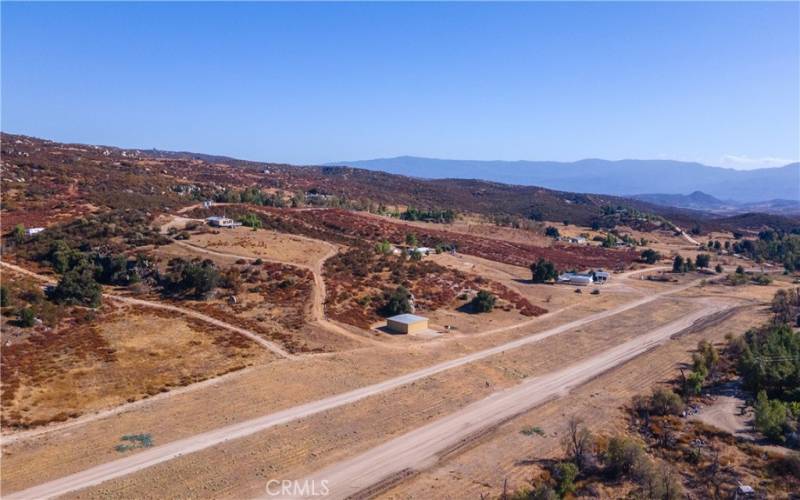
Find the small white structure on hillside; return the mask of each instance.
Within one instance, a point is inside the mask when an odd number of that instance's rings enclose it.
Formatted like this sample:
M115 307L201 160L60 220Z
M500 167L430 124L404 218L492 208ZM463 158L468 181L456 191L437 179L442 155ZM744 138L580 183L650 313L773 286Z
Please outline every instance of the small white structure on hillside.
M400 314L387 319L387 326L390 331L397 333L406 334L417 333L428 329L428 318L423 317L412 314Z
M26 229L26 234L29 236L37 234L45 230L45 228L43 227L34 227Z
M233 228L242 224L237 223L232 219L222 216L212 216L205 219L210 226L216 227Z
M610 274L607 272L600 269L600 270L593 272L594 277L594 281L597 283L606 283L610 278Z
M557 283L564 284L576 285L581 286L587 286L593 283L594 281L591 275L587 274L575 273L563 273L558 276Z
M597 284L604 284L610 279L610 275L607 271L600 270L583 273L569 272L563 273L558 276L557 283L564 284L568 284L582 286L586 286L594 283Z
M429 255L434 252L436 250L428 247L415 247L413 248L408 249L408 254L410 255L418 251L421 255L425 256Z

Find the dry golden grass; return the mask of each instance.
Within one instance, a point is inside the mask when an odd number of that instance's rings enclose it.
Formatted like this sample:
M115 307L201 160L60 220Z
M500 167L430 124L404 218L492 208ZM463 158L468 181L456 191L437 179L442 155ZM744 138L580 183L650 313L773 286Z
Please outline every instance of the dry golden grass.
M4 379L2 412L5 425L24 428L75 417L85 413L122 404L225 373L267 359L271 356L253 342L233 333L171 314L144 309L121 309L99 314L91 321L45 333L38 333L3 350L4 374L12 374Z

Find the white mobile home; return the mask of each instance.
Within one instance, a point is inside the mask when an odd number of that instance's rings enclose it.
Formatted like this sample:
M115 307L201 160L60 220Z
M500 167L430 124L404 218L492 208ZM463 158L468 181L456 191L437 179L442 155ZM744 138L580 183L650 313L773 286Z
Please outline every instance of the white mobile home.
M209 226L215 227L219 227L232 228L240 225L232 219L222 216L211 216L206 219Z

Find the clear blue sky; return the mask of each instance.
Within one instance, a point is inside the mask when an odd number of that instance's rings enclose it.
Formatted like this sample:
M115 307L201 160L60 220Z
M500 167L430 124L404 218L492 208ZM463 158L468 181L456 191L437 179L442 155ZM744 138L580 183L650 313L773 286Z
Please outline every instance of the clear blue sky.
M2 2L2 129L56 140L225 154L248 159L305 163L405 155L471 159L575 160L583 158L668 158L747 168L798 160L800 152L800 3L674 3L398 4L328 3L316 4L232 3L18 4Z

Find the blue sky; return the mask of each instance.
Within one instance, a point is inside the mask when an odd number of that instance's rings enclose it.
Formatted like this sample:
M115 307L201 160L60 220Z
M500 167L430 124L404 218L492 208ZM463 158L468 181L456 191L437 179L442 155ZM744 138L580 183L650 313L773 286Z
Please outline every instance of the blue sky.
M471 159L577 160L583 158L668 158L743 168L775 165L800 159L800 3L536 3L530 4L428 3L225 3L21 4L2 2L2 130L73 142L218 153L256 160L308 163L405 155Z

